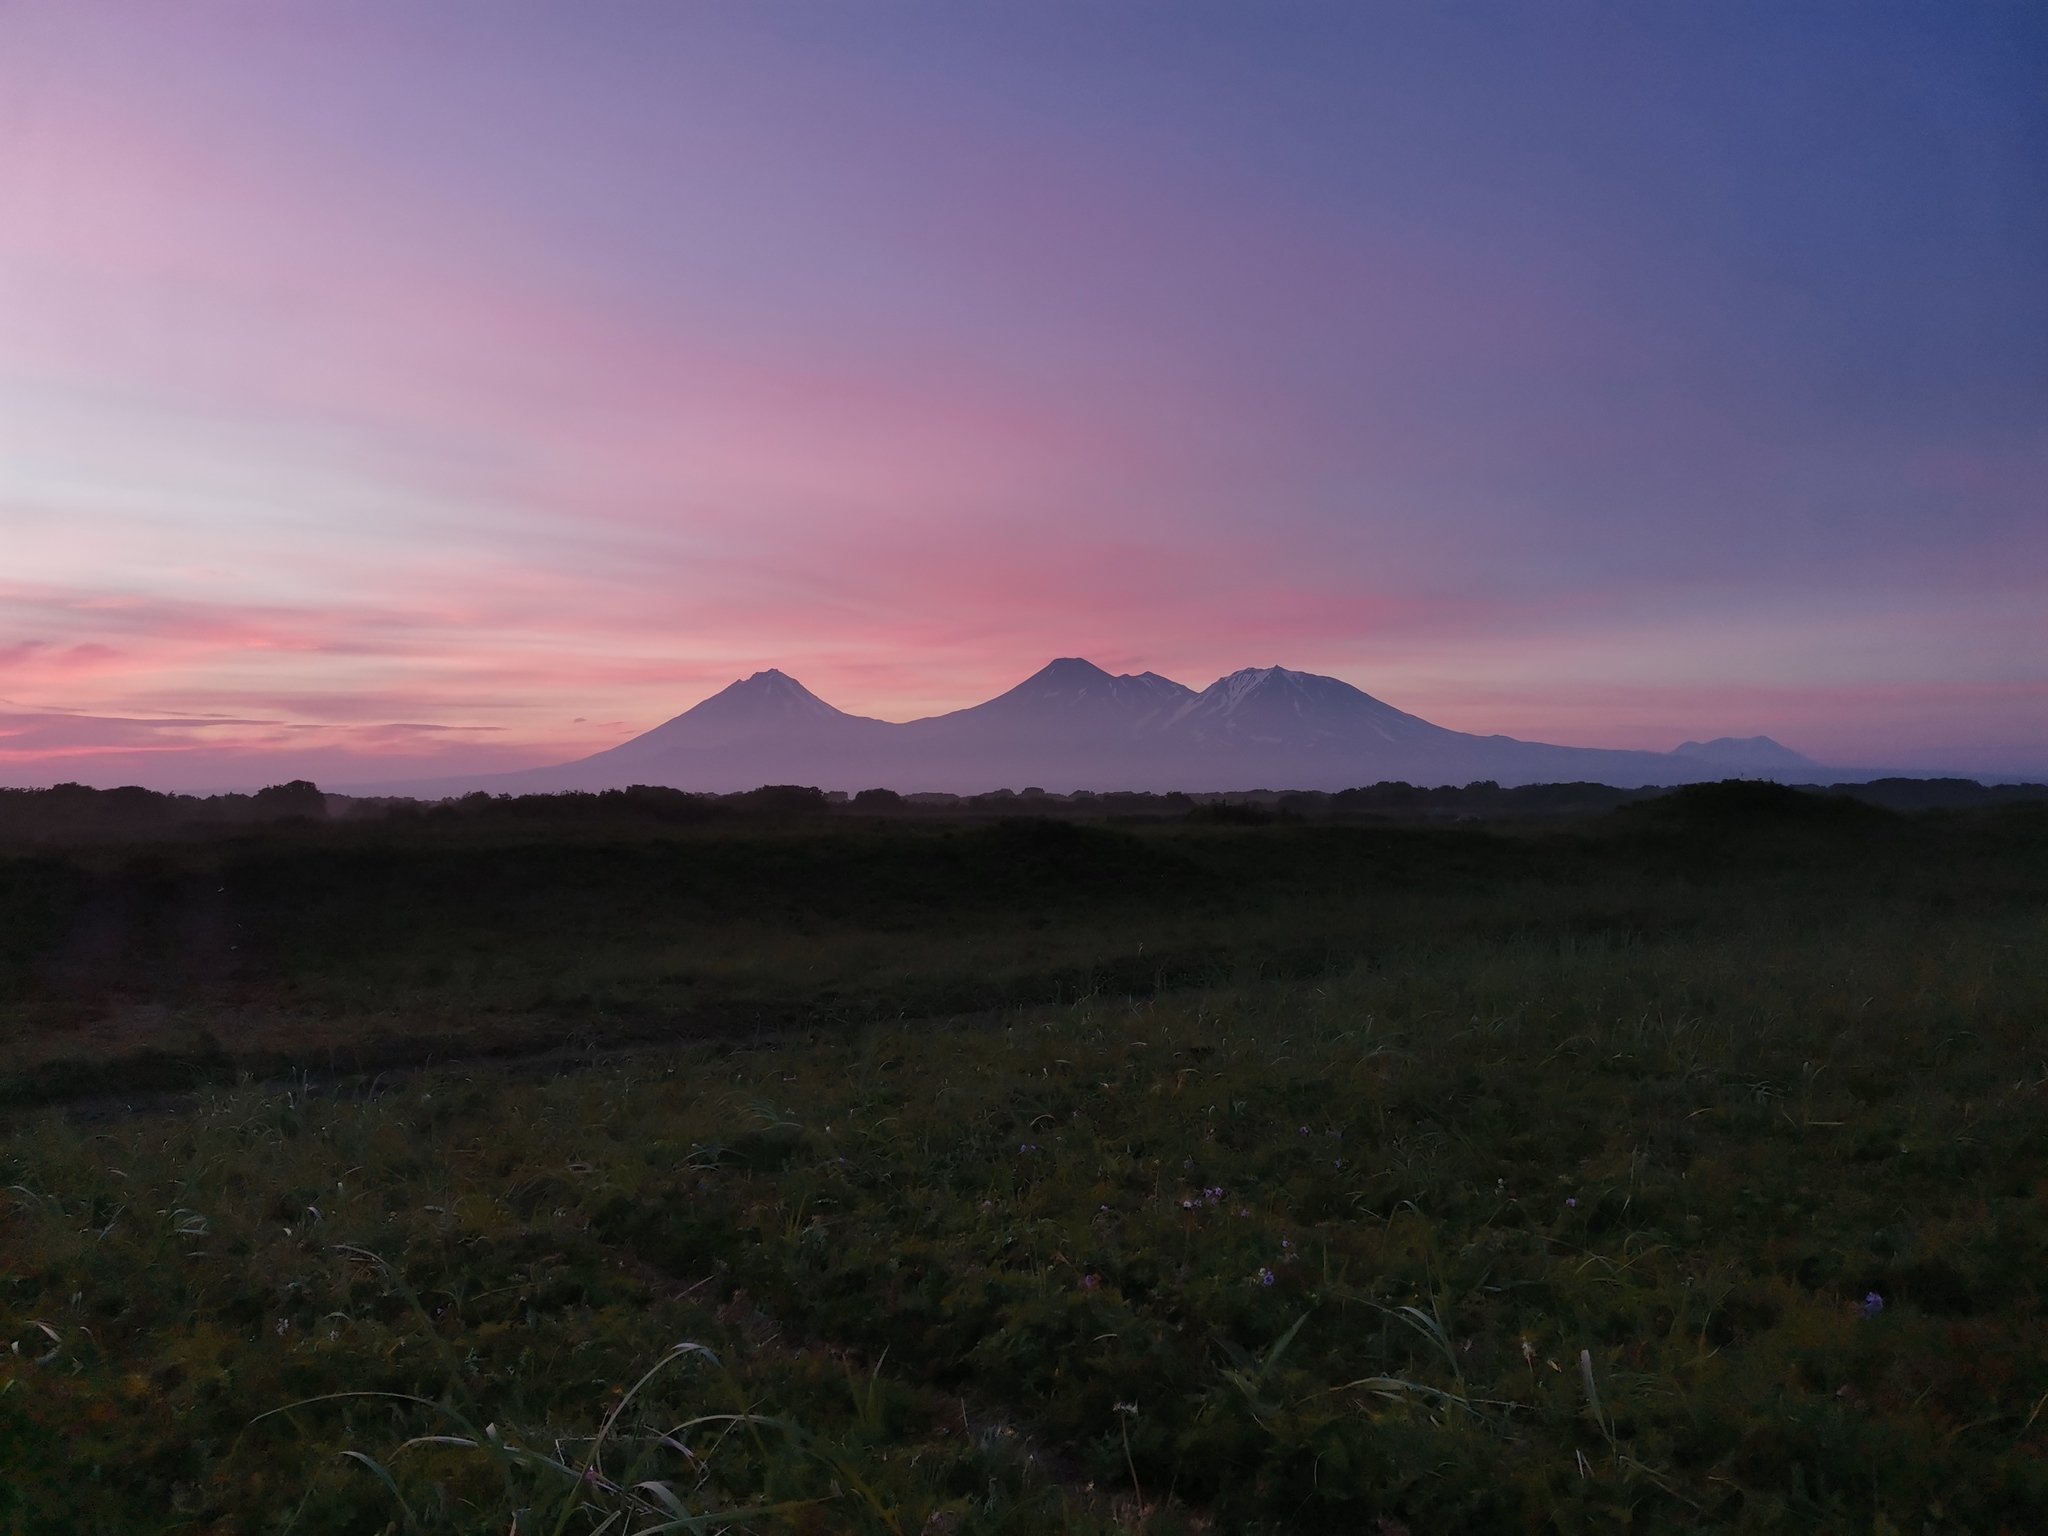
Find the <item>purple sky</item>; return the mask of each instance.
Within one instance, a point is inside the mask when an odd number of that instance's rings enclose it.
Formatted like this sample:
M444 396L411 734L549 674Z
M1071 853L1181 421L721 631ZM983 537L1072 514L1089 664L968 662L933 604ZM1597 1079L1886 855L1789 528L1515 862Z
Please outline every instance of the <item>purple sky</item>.
M148 8L67 2L0 8L0 781L247 785L303 774L328 783L559 760L618 742L755 668L778 665L842 708L899 719L979 701L1064 653L1201 685L1242 664L1326 671L1447 726L1580 744L1667 748L1687 737L1765 733L1838 764L2048 773L2048 16L2035 5L814 5L216 4Z

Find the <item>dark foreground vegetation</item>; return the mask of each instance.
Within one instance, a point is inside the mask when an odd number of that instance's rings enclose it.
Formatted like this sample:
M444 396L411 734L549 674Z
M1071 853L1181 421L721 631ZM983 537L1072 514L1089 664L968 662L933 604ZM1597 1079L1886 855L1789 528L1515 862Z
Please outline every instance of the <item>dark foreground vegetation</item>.
M1434 788L1387 781L1336 792L1259 790L1206 794L1130 792L1054 794L1032 787L969 796L870 789L852 795L796 785L772 785L737 794L703 794L645 785L593 793L470 795L438 802L328 794L303 779L248 794L184 795L131 786L104 791L71 782L44 789L0 788L0 844L70 844L138 838L203 838L289 823L395 821L409 828L447 825L624 830L826 816L963 819L1032 815L1066 819L1157 820L1192 816L1198 823L1259 824L1282 819L1401 820L1477 820L1597 813L1667 793L1662 788L1620 789L1592 782L1504 786L1488 781ZM2048 798L2048 785L1965 780L1890 778L1801 789L1897 810L1960 809L2035 802Z
M6 1023L0 1231L0 1525L6 1531L1542 1531L2037 1531L2048 1499L2048 809L2026 804L1903 814L1845 798L1712 785L1588 816L1459 827L1307 817L1248 826L1181 814L1126 824L796 811L548 817L504 808L359 823L277 822L209 836L25 848L0 863L0 1004Z

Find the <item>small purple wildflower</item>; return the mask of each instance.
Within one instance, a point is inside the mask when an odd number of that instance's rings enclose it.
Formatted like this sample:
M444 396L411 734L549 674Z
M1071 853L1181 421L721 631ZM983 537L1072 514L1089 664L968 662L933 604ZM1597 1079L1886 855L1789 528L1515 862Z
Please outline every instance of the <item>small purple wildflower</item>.
M1885 1305L1884 1298L1878 1293L1873 1291L1866 1294L1860 1308L1861 1314L1867 1318L1874 1318L1878 1316L1884 1311Z
M1026 1143L1019 1146L1019 1152L1022 1154L1036 1154L1040 1149L1036 1144Z
M1262 1286L1271 1287L1275 1282L1275 1274L1268 1268L1262 1267L1258 1272L1256 1277Z
M1565 1203L1568 1208L1576 1208L1577 1202L1575 1197L1568 1197Z
M1085 1289L1093 1290L1099 1288L1101 1282L1099 1276L1091 1273L1083 1277L1082 1284Z
M1299 1127L1299 1134L1307 1137L1310 1133L1310 1128L1305 1125Z

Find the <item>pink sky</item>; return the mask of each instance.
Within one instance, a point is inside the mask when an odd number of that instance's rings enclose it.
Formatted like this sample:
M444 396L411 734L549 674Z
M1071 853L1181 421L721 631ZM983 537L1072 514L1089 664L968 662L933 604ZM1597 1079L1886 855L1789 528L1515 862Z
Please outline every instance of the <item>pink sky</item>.
M1511 36L1444 85L1452 39L1359 37L1318 11L1249 38L1162 10L1095 32L1079 10L944 26L928 11L831 36L780 11L619 15L578 27L565 6L481 10L222 6L173 17L54 4L0 14L0 782L247 786L300 775L336 783L557 761L619 742L756 668L777 665L841 708L898 720L980 701L1062 654L1202 685L1236 666L1280 664L1334 674L1444 726L1577 744L1667 748L1686 738L1765 733L1838 764L2048 773L2048 429L2040 367L2042 231L2019 215L2042 140L1971 118L2000 40L1958 37L1941 80L1882 73L1978 178L1949 244L1873 226L1887 196L1943 211L1948 161L1822 136L1807 175L1899 179L1836 206L1746 142L1701 142L1726 74L1795 128L1811 92L1752 79L1771 50L1720 38L1670 104L1652 93L1570 117L1570 78L1643 41L1620 33L1537 71ZM1384 71L1384 117L1354 121L1350 87ZM1559 91L1532 150L1516 102Z

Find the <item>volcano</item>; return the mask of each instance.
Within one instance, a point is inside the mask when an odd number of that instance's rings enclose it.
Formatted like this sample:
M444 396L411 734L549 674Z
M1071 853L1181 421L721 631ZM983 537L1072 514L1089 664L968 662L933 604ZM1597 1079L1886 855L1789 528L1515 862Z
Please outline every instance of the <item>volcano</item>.
M1689 742L1671 754L1579 748L1452 731L1405 712L1340 679L1276 666L1233 671L1199 692L1156 673L1112 674L1082 658L1060 658L993 700L941 715L898 724L840 711L776 668L754 673L631 741L577 761L519 772L360 787L355 792L444 796L469 792L539 793L659 784L690 790L728 792L776 782L850 790L871 787L968 793L1034 786L1052 791L1338 789L1396 779L1423 785L1592 781L1623 787L1776 774L1818 766L1767 737Z

